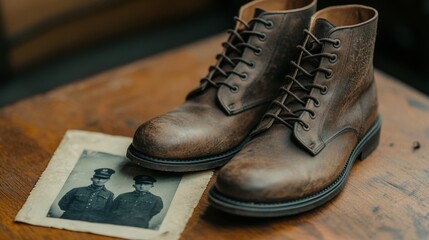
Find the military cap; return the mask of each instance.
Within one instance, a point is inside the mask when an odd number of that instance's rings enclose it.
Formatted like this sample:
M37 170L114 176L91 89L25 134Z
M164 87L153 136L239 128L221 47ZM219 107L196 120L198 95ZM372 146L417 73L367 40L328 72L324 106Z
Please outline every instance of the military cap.
M108 168L99 168L101 169L96 169L94 170L95 174L94 172L94 177L102 178L106 179L110 179L108 178L112 177L110 176L116 172L112 169Z
M150 176L146 175L137 175L139 176L135 176L133 179L135 182L135 184L141 184L145 183L148 184L152 184L157 181L157 180Z

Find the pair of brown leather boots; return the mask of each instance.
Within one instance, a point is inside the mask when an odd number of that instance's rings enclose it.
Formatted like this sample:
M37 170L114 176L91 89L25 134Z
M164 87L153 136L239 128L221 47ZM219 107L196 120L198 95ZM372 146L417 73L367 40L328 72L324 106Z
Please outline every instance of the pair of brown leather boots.
M208 75L201 80L201 84L187 96L186 102L172 111L148 121L138 128L127 156L134 162L144 167L164 171L181 172L205 170L225 165L219 172L215 186L210 190L209 199L213 206L234 214L260 217L289 215L307 211L323 204L337 195L344 185L354 161L368 156L378 145L381 123L377 107L377 100L373 69L373 56L378 14L374 8L358 5L349 5L329 7L316 12L316 0L257 0L243 6L235 28L229 31L228 41L223 43L224 51L217 55L217 63L210 67Z

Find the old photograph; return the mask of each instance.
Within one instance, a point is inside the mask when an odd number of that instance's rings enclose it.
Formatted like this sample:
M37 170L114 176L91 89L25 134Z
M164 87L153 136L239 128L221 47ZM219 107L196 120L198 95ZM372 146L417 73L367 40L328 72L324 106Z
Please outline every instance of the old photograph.
M153 229L158 229L168 210L183 174L156 173L137 166L121 156L96 151L84 150L74 168L51 207L47 217L111 224L130 226Z
M212 171L187 174L159 172L143 168L134 164L125 157L126 147L131 143L131 138L74 130L67 132L45 171L17 216L15 220L36 225L61 228L77 231L89 232L111 236L135 239L178 239L199 200L212 175Z

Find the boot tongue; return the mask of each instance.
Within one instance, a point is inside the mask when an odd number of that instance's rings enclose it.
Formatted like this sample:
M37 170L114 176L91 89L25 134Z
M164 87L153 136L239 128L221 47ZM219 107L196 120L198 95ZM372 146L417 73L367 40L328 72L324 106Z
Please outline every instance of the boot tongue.
M311 31L316 38L319 39L324 38L328 38L331 30L336 27L334 25L325 19L320 18L315 21L315 23L312 27ZM305 60L299 65L303 68L309 72L318 67L320 63L320 58L312 58L314 59ZM322 50L322 46L316 43L315 39L310 38L307 44L306 49L313 54L319 54ZM300 79L302 84L307 84L312 82L313 80L312 78L305 76L301 76ZM297 75L304 75L301 73Z
M260 8L255 8L253 11L253 15L250 14L252 14L251 9L247 9L249 11L242 14L244 15L240 16L247 24L253 18L258 17L262 14L266 12L266 11ZM193 99L196 101L203 101L201 102L207 101L204 99L209 99L213 98L216 94L217 90L214 88L210 88L207 94L201 95L197 98L199 99ZM235 68L225 60L221 61L223 62L220 62L219 69L220 67L224 72L231 71ZM212 77L211 79L215 82L221 82L226 80L226 78L218 72L215 72ZM241 55L235 51L233 51L230 49L224 54L230 58L237 58L241 57ZM245 30L243 25L240 24L238 28L236 26L235 30L239 33L240 33ZM231 41L231 42L234 46L238 43L238 39L236 38ZM245 42L247 42L249 37L250 36L242 36ZM246 17L243 17L249 13L250 17L250 19L246 19ZM203 90L205 87L204 85Z
M230 64L225 61L221 63L220 68L224 70L225 71L229 71L233 70L233 68ZM241 57L237 52L230 50L226 52L226 55L230 58L236 58ZM255 8L253 18L257 17L266 11L260 8ZM218 74L212 79L215 81L223 81L226 79ZM248 41L249 35L245 35L247 36L242 36L246 43ZM232 41L233 45L237 44L238 40L236 38L235 41ZM244 31L246 29L239 29L238 32Z
M317 38L323 38L328 37L331 30L335 28L335 24L334 26L332 23L325 19L321 18L317 19L316 19L315 23L312 28L311 31Z
M336 27L331 23L325 19L318 18L315 22L311 30L312 34L318 39L330 37L329 36L330 31ZM319 67L320 62L320 58L312 58L301 61L300 66L307 71L310 72ZM314 39L310 38L305 48L312 54L319 54L322 50L322 46L316 43ZM286 101L286 105L293 110L303 108L302 104L298 102L295 98L289 96ZM296 78L303 85L313 84L314 78L307 76L303 73L299 72ZM305 96L309 94L303 91L295 85L291 89L294 93L294 94L300 98L305 98ZM282 114L288 114L286 111ZM279 117L283 117L281 113ZM299 89L297 91L293 89Z
M315 21L310 30L313 35L318 39L330 37L329 36L330 31L336 26L325 19L320 18ZM307 71L310 72L318 67L320 63L319 59L315 58L311 59L306 59L299 63L300 67L301 67ZM316 43L314 39L310 37L307 43L305 48L312 54L319 54L322 50L322 46ZM287 107L293 111L303 108L302 104L298 102L295 98L289 95L284 103ZM300 71L295 78L303 85L307 85L313 83L314 79L305 75ZM294 95L302 99L309 94L299 89L296 84L292 84L291 91L294 92ZM264 130L264 126L269 126L268 124L271 118L264 118L259 126L263 126L260 129L259 127L251 134L256 134L259 132ZM290 117L290 112L286 112L283 108L277 116L287 121L288 117ZM274 114L280 109L278 107L274 107L269 110L269 113ZM279 95L276 101L282 102L283 95ZM290 122L290 124L293 125L293 121Z
M254 13L254 17L257 17L263 13L266 12L266 11L260 8L255 8Z

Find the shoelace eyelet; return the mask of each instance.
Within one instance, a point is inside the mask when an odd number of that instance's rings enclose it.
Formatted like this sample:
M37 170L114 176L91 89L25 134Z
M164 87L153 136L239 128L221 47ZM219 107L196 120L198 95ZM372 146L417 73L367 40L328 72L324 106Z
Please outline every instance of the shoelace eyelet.
M244 81L248 79L248 74L245 72L243 72L240 77L241 80Z
M322 95L326 95L328 91L328 87L327 86L323 86L323 87L320 92Z
M331 70L330 72L326 72L325 74L325 78L328 79L332 78L333 74L333 73Z
M239 91L239 87L236 85L232 85L234 86L230 89L232 93L237 93Z
M310 126L307 124L303 125L302 124L302 128L306 131L309 131L310 130Z
M272 20L268 20L266 24L265 25L266 28L268 29L272 29L274 26L274 24Z
M316 113L309 113L311 119L315 119L316 117Z
M247 65L248 67L252 69L254 69L256 65L257 64L253 61L252 61L248 64Z
M318 101L313 101L314 106L316 107L320 107L320 101L316 100Z
M259 37L258 37L260 41L264 41L263 42L267 40L267 35L265 33L261 33L263 34L259 35Z
M260 56L262 53L262 48L260 47L258 47L254 50L254 54L258 56Z
M339 48L341 45L341 41L339 39L335 39L335 41L333 45L335 48Z
M331 58L329 58L329 60L331 63L335 63L336 62L338 58L337 54L333 54Z

